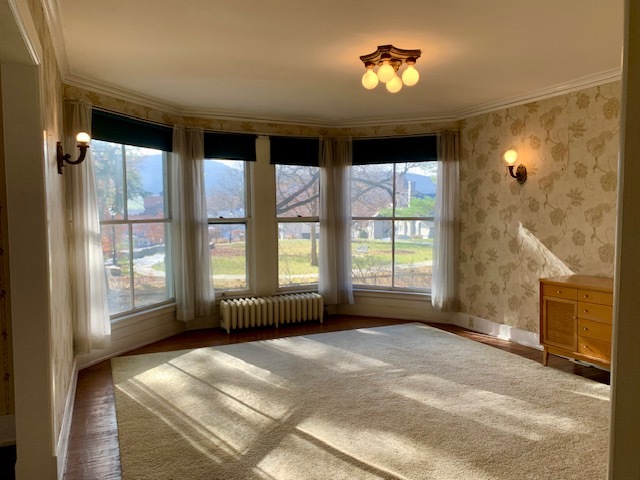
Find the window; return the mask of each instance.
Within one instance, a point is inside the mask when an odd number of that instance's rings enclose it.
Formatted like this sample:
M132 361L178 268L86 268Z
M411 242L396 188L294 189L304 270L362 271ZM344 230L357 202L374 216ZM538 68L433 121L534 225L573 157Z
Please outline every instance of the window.
M293 165L280 164L275 166L276 174L276 214L278 222L278 274L279 288L318 284L319 226L319 168L315 166Z
M92 157L94 161L101 231L101 240L107 279L109 312L113 317L170 301L173 297L170 251L170 224L169 193L167 167L167 154L160 150L98 140L91 140Z
M433 221L436 187L436 162L411 162L407 163L395 163L354 165L352 173L352 272L354 285L372 288L430 290L434 232Z
M247 256L248 226L247 199L248 191L246 187L247 169L247 162L235 160L205 159L204 166L205 190L209 228L209 241L213 279L215 290L247 290L249 286L247 276Z
M285 288L318 285L318 258L320 254L319 235L319 138L276 137L270 138L270 162L275 165L275 196L278 239L278 288Z

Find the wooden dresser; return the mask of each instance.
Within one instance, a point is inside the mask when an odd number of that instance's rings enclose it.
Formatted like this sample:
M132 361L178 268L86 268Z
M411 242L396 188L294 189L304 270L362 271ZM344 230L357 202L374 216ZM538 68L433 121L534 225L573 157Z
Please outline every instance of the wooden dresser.
M543 365L547 365L549 353L585 361L606 368L610 368L613 294L613 279L609 278L580 275L569 275L540 279L540 341L544 348L543 357Z

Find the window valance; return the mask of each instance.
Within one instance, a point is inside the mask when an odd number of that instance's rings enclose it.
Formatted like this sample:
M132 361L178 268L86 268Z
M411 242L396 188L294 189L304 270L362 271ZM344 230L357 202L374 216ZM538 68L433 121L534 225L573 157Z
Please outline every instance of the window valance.
M173 128L139 120L133 118L104 111L94 109L92 112L92 129L91 136L94 139L123 144L156 149L170 152L172 149L172 144Z
M414 162L431 161L437 161L437 135L428 135L426 136L398 137L367 139L353 139L353 157L352 161L353 165Z
M319 166L319 162L320 142L319 138L310 138L280 137L275 136L270 138L270 163L275 164L313 166Z

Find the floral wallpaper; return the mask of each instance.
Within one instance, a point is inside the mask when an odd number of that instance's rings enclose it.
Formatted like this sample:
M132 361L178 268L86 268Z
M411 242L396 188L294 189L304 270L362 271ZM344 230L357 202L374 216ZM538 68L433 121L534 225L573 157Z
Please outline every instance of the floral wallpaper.
M571 273L606 276L613 276L614 257L620 104L620 82L612 83L467 119L461 127L461 170L460 191L461 229L461 312L534 332L539 331L539 305L538 278ZM517 164L525 164L529 179L521 185L511 178L502 160L503 152L512 148L518 152Z

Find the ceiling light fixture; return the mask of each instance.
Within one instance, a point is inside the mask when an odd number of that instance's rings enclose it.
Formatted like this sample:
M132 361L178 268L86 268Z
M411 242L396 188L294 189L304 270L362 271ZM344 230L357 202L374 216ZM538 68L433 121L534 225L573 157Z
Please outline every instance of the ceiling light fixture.
M421 50L405 50L397 48L391 45L378 46L376 51L368 55L360 56L361 61L363 62L367 71L362 78L362 85L367 89L372 89L376 87L379 82L385 83L388 91L392 93L396 93L401 90L403 84L407 86L413 86L419 81L419 73L414 66L417 60L421 55ZM407 66L400 78L397 73L404 62ZM373 70L378 67L377 73Z

